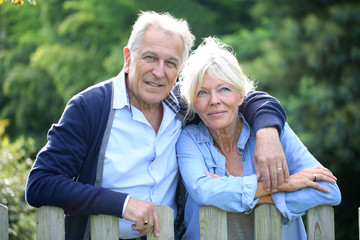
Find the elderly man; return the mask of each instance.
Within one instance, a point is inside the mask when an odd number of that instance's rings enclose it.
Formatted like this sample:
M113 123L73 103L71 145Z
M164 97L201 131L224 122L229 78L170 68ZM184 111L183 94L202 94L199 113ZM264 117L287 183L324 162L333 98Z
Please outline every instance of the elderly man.
M153 12L142 12L135 23L128 44L124 49L124 68L118 76L91 87L76 95L69 101L59 122L51 127L48 134L48 142L39 153L28 178L26 189L26 198L29 204L35 207L46 205L59 206L65 210L66 239L89 239L88 224L88 215L107 214L119 217L120 239L130 239L145 235L154 226L154 235L159 236L160 228L159 219L154 205L160 204L169 206L176 210L175 198L177 184L179 176L175 150L175 145L179 136L184 118L181 114L184 108L179 102L172 90L182 66L186 60L194 40L186 21L172 17L168 14L160 14ZM278 101L264 93L253 93L241 107L244 114L256 130L270 125L281 129L285 119L285 114ZM279 167L288 168L283 163L284 157L276 158L282 153L276 128L269 127L258 131L259 143L257 151L263 162L263 176L269 178L270 174L277 180L278 173L272 173ZM266 151L272 153L265 157Z

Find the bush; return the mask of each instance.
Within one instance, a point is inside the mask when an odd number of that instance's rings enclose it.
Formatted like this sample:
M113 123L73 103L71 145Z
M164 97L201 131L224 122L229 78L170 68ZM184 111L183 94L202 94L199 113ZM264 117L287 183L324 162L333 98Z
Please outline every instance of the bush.
M34 142L31 138L25 139L24 137L20 137L12 142L6 135L4 135L5 128L8 124L8 120L0 120L0 199L0 203L8 207L9 213L9 240L22 239L22 240L31 239L35 239L36 226L35 213L35 209L28 205L25 200L25 186L28 173L32 165L33 161L30 157L34 154L35 148Z

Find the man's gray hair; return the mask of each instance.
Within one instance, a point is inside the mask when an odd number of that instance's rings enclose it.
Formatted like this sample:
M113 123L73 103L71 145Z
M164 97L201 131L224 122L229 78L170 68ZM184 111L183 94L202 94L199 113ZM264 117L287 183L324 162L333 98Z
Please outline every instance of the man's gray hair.
M182 60L182 64L187 60L189 52L194 44L195 36L191 32L188 24L186 20L182 19L178 19L172 16L168 13L157 13L153 11L149 11L145 12L141 12L138 18L134 24L132 30L127 46L132 54L136 52L136 51L141 45L144 33L150 28L154 28L168 32L173 33L179 34L182 39L184 47L181 62Z

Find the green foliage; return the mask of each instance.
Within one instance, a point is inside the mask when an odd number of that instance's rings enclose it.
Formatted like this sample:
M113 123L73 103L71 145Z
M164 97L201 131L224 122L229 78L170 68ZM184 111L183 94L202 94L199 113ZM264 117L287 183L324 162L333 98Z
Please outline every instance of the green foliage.
M29 153L14 158L18 161L7 160L6 166L14 163L20 172L28 172L27 158L33 151L37 152L45 140L46 132L52 123L57 121L66 103L72 95L95 83L116 75L122 69L123 59L122 52L130 33L130 28L140 10L151 10L170 13L188 20L199 44L202 38L209 35L216 35L233 47L245 72L258 82L258 89L269 92L280 100L287 112L290 125L313 154L337 176L343 199L341 205L335 208L336 232L337 239L355 239L358 202L354 199L353 186L360 185L358 175L360 171L359 153L360 137L360 43L360 2L351 0L281 1L266 0L252 1L226 0L222 1L208 0L158 0L86 1L40 0L36 7L26 4L22 7L3 3L0 8L0 119L9 119L11 124L5 129L8 136L1 135L1 152L19 153L14 146ZM22 226L30 225L25 220L12 224L14 234L27 231ZM14 192L15 196L24 197L15 194L20 188L11 188L5 181L1 181L9 193ZM14 200L12 207L27 209L20 200ZM35 139L35 150L30 144L23 135ZM349 222L345 227L341 222Z
M352 239L357 228L356 210L358 203L354 197L352 187L360 184L358 177L360 170L360 164L358 160L360 156L359 146L360 140L360 113L359 109L360 97L360 59L359 55L360 23L360 3L352 1L319 1L315 2L301 1L301 5L292 8L290 1L275 2L271 1L257 1L250 10L253 20L257 24L255 30L239 29L236 33L224 36L223 40L231 44L238 53L237 57L243 65L247 73L258 81L261 90L266 90L281 100L288 114L288 121L300 138L321 163L330 169L337 177L339 186L342 191L343 200L341 205L335 208L336 230L336 238L341 239ZM345 221L349 223L345 228L341 223Z
M35 239L35 229L36 225L34 208L31 208L25 201L25 185L28 172L31 167L33 161L30 157L35 151L33 139L29 138L19 137L16 141L12 142L9 139L4 133L5 128L8 123L6 120L0 120L0 173L1 171L0 180L0 203L8 207L9 213L9 229L10 239Z

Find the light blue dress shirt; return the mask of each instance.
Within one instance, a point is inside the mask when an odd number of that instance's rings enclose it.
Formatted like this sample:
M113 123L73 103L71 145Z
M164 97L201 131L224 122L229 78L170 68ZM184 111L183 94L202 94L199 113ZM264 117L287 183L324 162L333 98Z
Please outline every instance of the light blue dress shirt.
M130 105L125 84L124 74L119 74L114 81L114 90L113 107L115 110L115 115L105 155L102 187L116 191L130 194L131 197L147 201L152 202L156 205L166 205L172 207L176 213L175 195L178 179L178 166L176 158L175 146L181 131L181 122L175 118L176 113L163 102L163 117L160 128L156 134L141 111ZM139 237L139 232L131 230L131 225L134 223L123 219L119 219L120 238L134 238Z
M241 114L238 114L243 121L241 134L237 145L239 153L243 156L242 161L244 177L225 176L225 158L221 153L213 144L213 139L207 127L202 122L197 125L189 125L181 133L177 146L177 153L180 171L183 179L184 184L188 192L187 200L185 208L185 225L187 229L183 238L193 240L199 239L199 220L198 211L201 206L209 205L217 207L226 211L251 213L259 199L254 199L257 187L257 180L253 160L253 156L255 144L255 133L249 126ZM306 188L293 192L281 192L272 194L273 200L276 206L282 214L282 233L283 239L306 239L306 233L300 216L304 215L306 210L319 205L338 205L341 200L341 196L340 191L337 185L326 182L319 181L319 183L329 189L331 193L327 193L311 188ZM303 169L312 167L320 164L310 153L286 123L280 136L281 143L285 153L289 169L290 175L295 173ZM222 177L215 179L206 175L205 171L210 172L222 176Z

